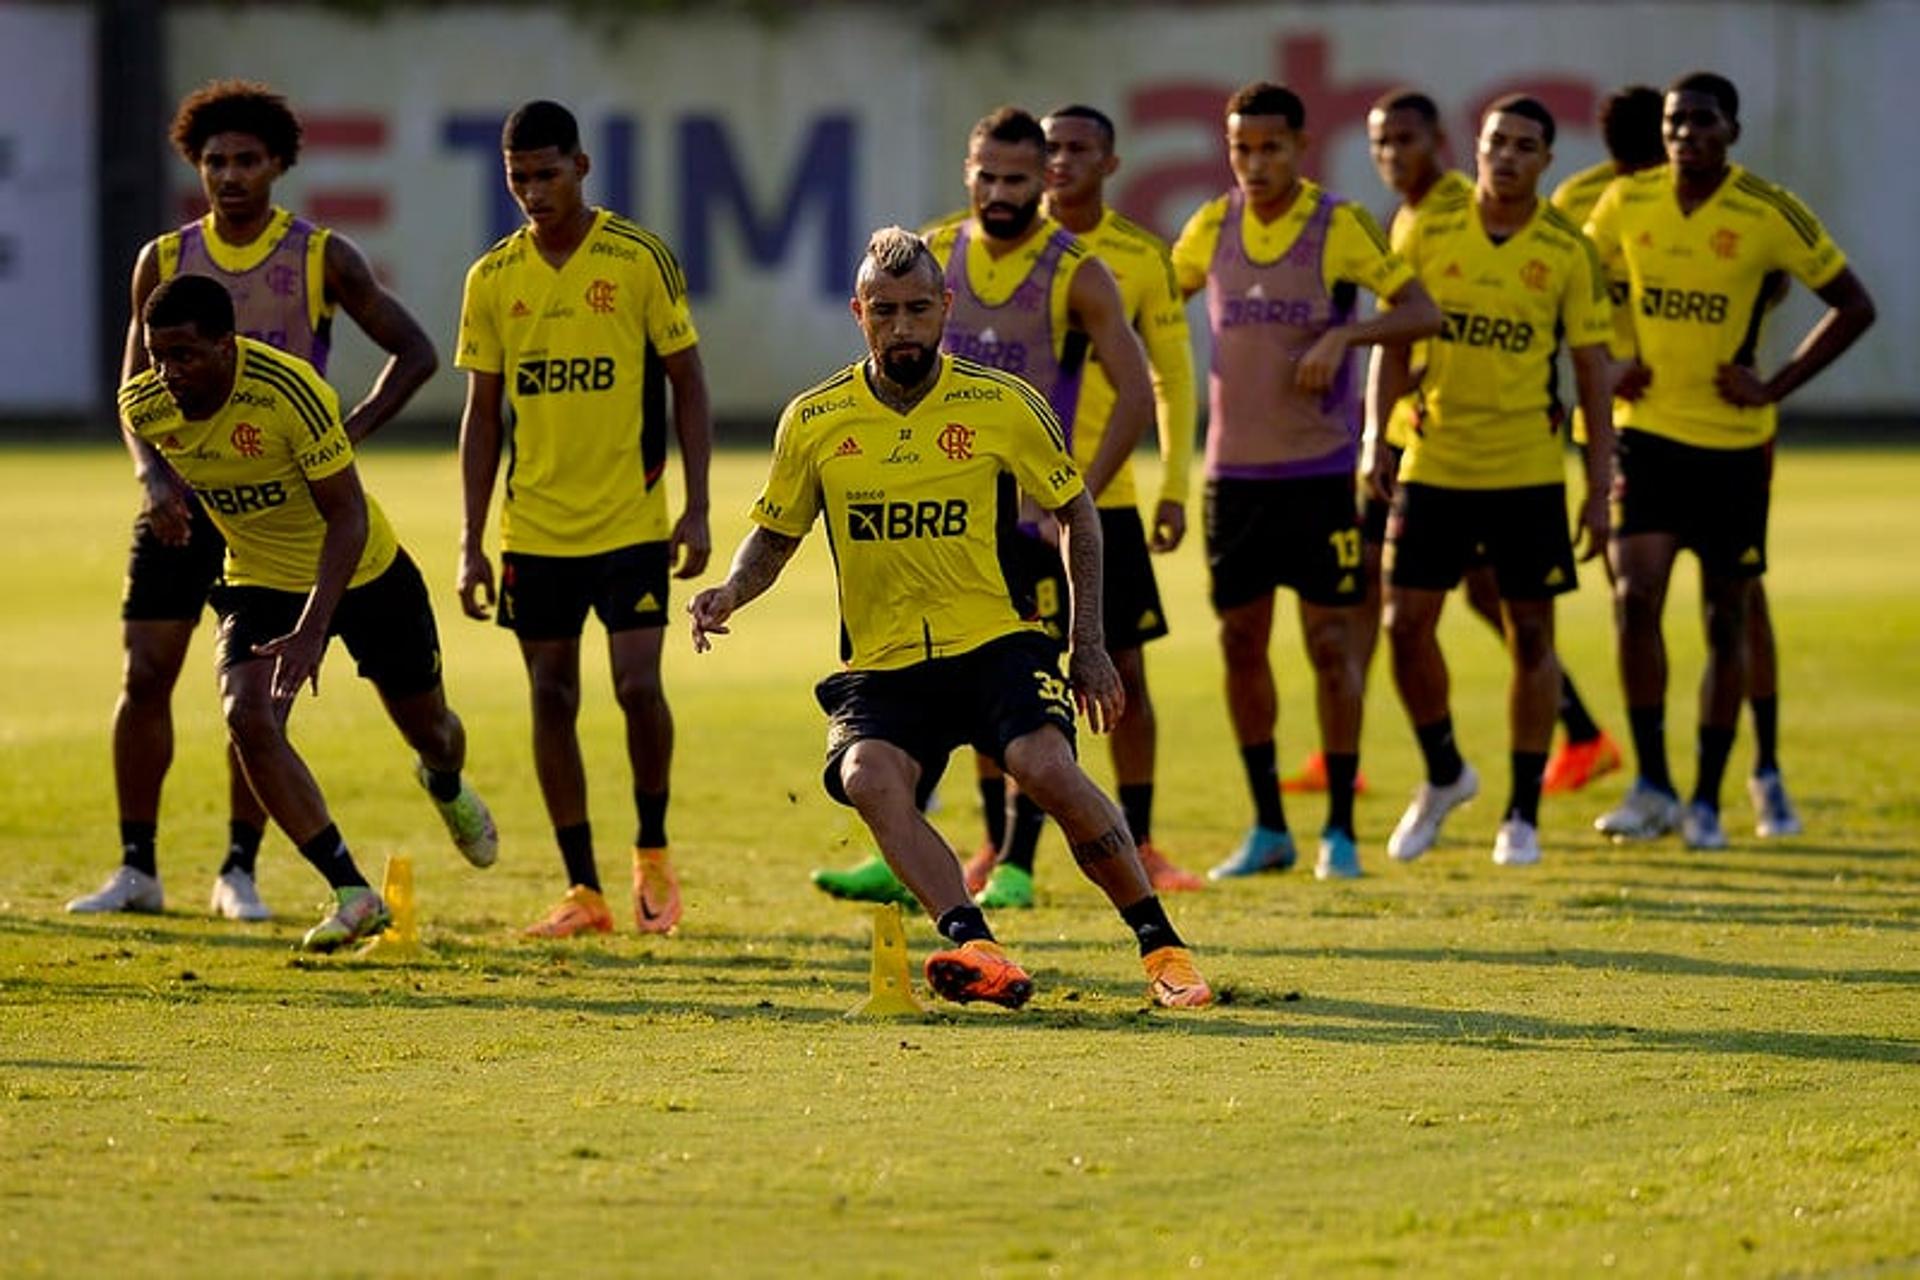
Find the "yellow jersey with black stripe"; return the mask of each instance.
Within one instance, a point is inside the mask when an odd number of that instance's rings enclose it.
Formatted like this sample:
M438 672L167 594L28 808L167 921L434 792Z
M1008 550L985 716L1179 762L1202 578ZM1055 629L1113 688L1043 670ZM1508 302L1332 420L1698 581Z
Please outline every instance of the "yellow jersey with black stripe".
M353 464L354 452L341 421L336 394L308 363L251 339L236 336L235 384L226 402L208 419L187 420L153 369L146 370L124 383L118 393L119 413L126 428L151 445L189 484L226 541L225 582L306 593L315 583L326 526L306 482L334 475ZM360 586L387 570L397 555L397 540L381 508L368 495L368 539L349 586Z
M1403 256L1417 220L1422 214L1443 206L1453 207L1472 198L1475 188L1473 179L1457 170L1446 170L1412 206L1404 204L1396 208L1389 223L1388 236L1390 246ZM1411 390L1392 406L1384 434L1388 443L1404 450L1410 442L1418 405L1417 395ZM1428 348L1426 342L1416 342L1411 346L1410 365L1417 379L1426 366Z
M1183 299L1173 277L1169 245L1159 237L1109 207L1092 230L1076 235L1109 270L1120 290L1125 318L1142 340L1151 373L1162 470L1159 500L1186 504L1197 419L1197 406L1190 336ZM1087 362L1070 439L1075 460L1085 471L1096 455L1115 402L1115 391L1096 357ZM1134 507L1139 499L1131 458L1120 467L1096 501L1101 508Z
M670 529L663 478L666 458L667 392L663 358L696 345L685 279L671 250L658 236L609 211L596 208L591 229L562 266L555 268L539 253L530 227L520 227L477 260L467 273L456 359L458 368L502 375L511 412L511 453L501 517L502 550L556 556L584 556L668 538Z
M1721 364L1754 365L1766 320L1786 275L1817 291L1844 271L1847 259L1814 215L1789 191L1732 164L1718 189L1688 215L1680 211L1673 172L1667 165L1621 177L1607 188L1593 210L1587 227L1614 279L1626 283L1639 358L1653 374L1642 398L1619 407L1618 425L1706 448L1745 449L1771 440L1777 428L1777 407L1738 408L1721 399L1714 382Z
M842 622L841 657L852 670L894 669L966 652L1009 633L1040 629L1017 612L1001 556L1002 540L1016 538L1017 489L1023 489L1049 510L1060 508L1085 488L1056 415L1030 385L1010 374L957 357L943 356L934 386L905 414L885 405L872 391L865 362L849 366L793 399L780 416L769 477L750 514L757 525L799 539L824 515L837 575Z
M1406 243L1406 258L1443 313L1443 332L1428 342L1427 367L1418 392L1422 409L1399 471L1401 480L1461 489L1517 488L1561 483L1564 476L1555 362L1561 340L1574 347L1605 345L1612 330L1605 275L1593 246L1572 222L1542 199L1522 228L1498 243L1487 235L1474 200L1439 206L1421 217Z

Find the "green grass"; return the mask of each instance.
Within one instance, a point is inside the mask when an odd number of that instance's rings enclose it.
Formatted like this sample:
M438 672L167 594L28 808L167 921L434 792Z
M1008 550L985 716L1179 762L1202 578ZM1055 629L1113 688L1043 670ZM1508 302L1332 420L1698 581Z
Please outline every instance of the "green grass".
M263 890L282 918L264 929L212 924L200 911L225 833L221 742L204 627L176 700L179 740L160 849L173 911L159 920L69 918L61 902L97 883L115 859L106 731L118 675L117 592L134 489L111 450L8 451L0 540L10 551L0 647L0 1238L7 1274L527 1274L535 1271L1008 1275L1323 1274L1896 1274L1920 1270L1920 800L1919 453L1789 453L1780 467L1770 583L1784 651L1785 755L1810 835L1769 847L1750 840L1736 749L1729 853L1603 846L1587 825L1625 783L1546 806L1547 863L1504 873L1486 859L1504 783L1503 677L1495 644L1457 605L1445 623L1461 741L1489 788L1421 864L1389 866L1379 847L1417 773L1411 735L1384 679L1371 695L1362 820L1368 880L1327 887L1295 873L1171 902L1226 1001L1201 1015L1148 1013L1128 939L1050 834L1041 856L1042 908L997 922L1041 985L1028 1012L945 1011L921 1024L844 1022L867 980L866 918L808 889L804 872L866 849L817 784L823 727L809 689L834 658L833 586L818 538L712 656L671 637L668 680L680 730L671 825L690 900L682 937L534 946L510 936L558 895L559 875L529 765L524 681L507 635L459 619L450 594L458 481L452 456L372 449L364 472L436 588L452 695L504 834L501 865L476 874L452 855L373 696L336 652L294 728L362 862L412 854L432 957L414 967L295 958L319 882L277 834L263 853ZM1174 635L1149 651L1163 737L1158 837L1181 861L1204 867L1237 838L1246 806L1222 707L1198 546L1161 563ZM631 814L620 737L594 634L582 728L606 869L618 873ZM1605 602L1592 573L1562 611L1562 652L1605 722L1620 728ZM1672 607L1675 758L1686 759L1700 649L1690 566ZM1304 664L1291 628L1276 640L1287 762L1313 737ZM728 455L716 467L718 560L730 554L762 462ZM956 760L939 822L963 848L978 840L969 770Z

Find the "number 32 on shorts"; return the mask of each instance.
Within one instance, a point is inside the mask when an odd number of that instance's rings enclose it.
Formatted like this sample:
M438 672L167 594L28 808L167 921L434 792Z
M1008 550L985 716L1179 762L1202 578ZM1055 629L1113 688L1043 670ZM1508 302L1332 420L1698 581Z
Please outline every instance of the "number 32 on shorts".
M1332 547L1337 566L1343 570L1356 568L1361 565L1363 552L1362 543L1362 531L1357 528L1335 530L1329 536L1329 541Z
M1052 704L1064 710L1071 716L1072 704L1068 683L1058 675L1042 670L1036 670L1032 673L1036 681L1039 695L1043 702Z

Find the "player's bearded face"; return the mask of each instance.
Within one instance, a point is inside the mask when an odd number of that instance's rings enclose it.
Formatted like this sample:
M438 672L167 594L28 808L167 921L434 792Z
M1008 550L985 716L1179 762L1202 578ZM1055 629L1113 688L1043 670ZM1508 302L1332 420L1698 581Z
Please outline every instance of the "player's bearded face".
M987 234L997 239L1014 239L1024 234L1037 218L1044 189L1044 158L1039 146L1028 143L1005 143L987 139L976 143L970 153L966 173L973 212Z
M870 270L864 271L858 283L855 310L875 366L887 380L900 388L914 388L927 379L937 363L949 298L942 278L929 267L898 277Z

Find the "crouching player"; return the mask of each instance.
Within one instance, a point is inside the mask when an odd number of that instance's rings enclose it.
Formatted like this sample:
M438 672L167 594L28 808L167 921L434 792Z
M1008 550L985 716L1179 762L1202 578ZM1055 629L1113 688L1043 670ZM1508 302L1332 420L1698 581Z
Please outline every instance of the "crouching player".
M1032 994L1031 978L1002 951L968 893L952 851L915 804L933 789L950 751L967 743L997 762L1062 827L1082 872L1106 894L1137 937L1153 1001L1172 1008L1206 1005L1213 997L1150 886L1122 813L1080 769L1074 755L1074 703L1077 699L1096 732L1113 727L1124 699L1102 630L1100 524L1055 415L1036 391L1016 377L940 352L951 295L923 239L897 227L871 238L850 306L871 354L794 399L781 417L769 481L751 513L755 523L724 581L689 604L696 649L705 650L735 612L769 588L814 522L824 513L835 552L847 669L821 682L816 693L830 720L826 789L860 813L893 871L923 905L950 946L927 957L926 980L943 998L1020 1007ZM1055 644L1017 612L998 554L1002 529L1010 535L1016 482L1058 520L1073 602L1068 678L1062 679Z
M389 921L388 909L357 868L314 779L286 736L286 719L302 683L315 687L330 635L340 634L363 675L374 683L393 722L418 754L418 772L463 856L475 866L489 866L497 857L497 836L486 806L460 776L465 756L465 730L443 697L437 631L424 583L381 512L362 490L335 394L305 361L235 334L232 298L217 280L189 275L171 278L151 292L142 314L150 367L121 386L117 403L124 428L152 446L194 491L228 544L222 580L212 599L220 620L217 659L229 736L256 796L333 889L332 910L302 939L305 950L328 951L376 933Z

